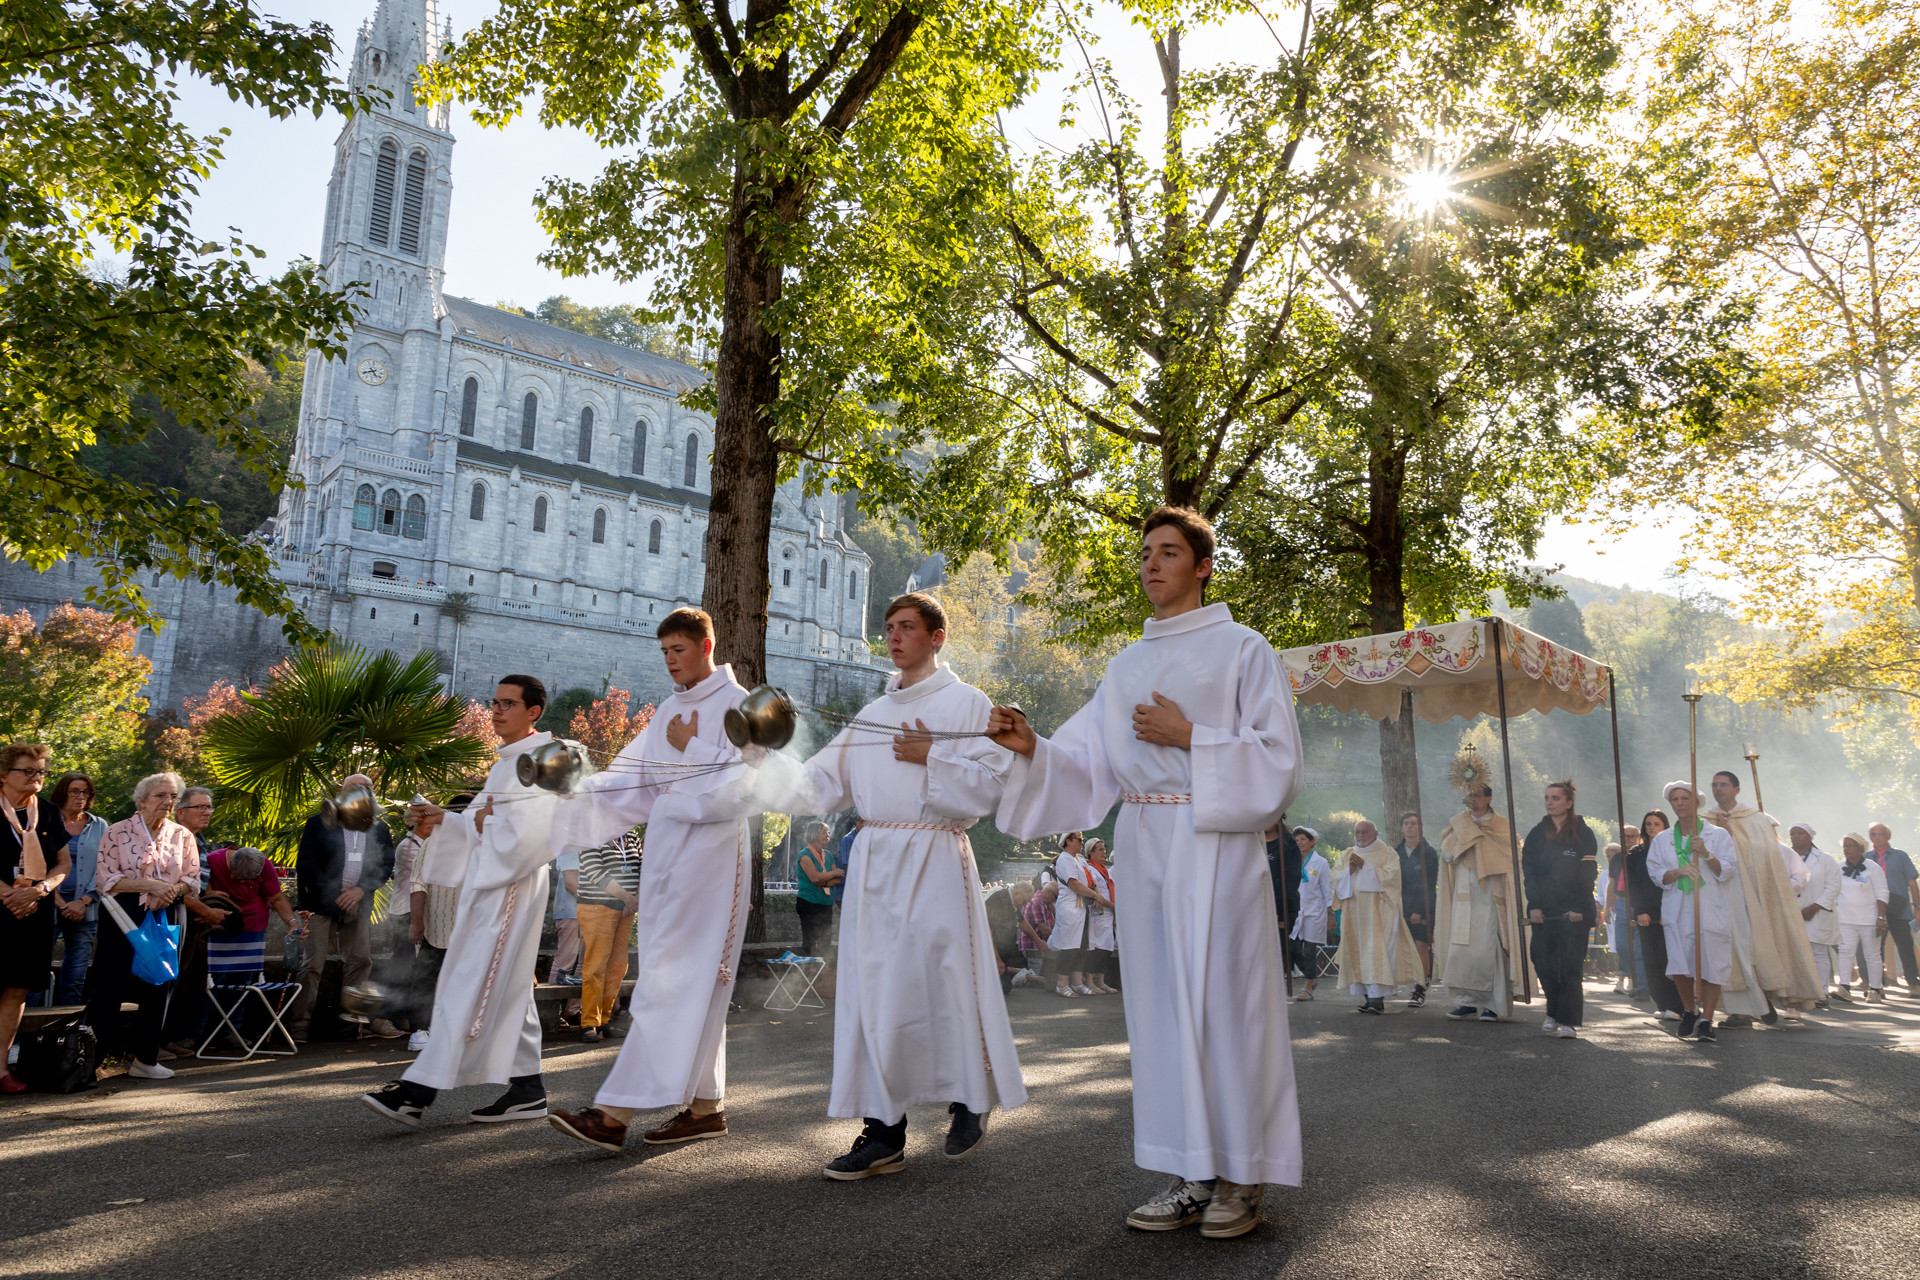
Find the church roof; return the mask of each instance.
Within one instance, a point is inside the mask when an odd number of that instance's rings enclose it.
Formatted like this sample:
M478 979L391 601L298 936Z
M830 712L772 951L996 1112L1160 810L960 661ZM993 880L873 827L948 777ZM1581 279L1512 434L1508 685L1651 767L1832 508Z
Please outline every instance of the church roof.
M662 389L676 394L702 386L708 381L705 371L669 358L592 337L529 317L479 304L469 299L444 294L444 300L456 337L465 337L585 368L592 372Z

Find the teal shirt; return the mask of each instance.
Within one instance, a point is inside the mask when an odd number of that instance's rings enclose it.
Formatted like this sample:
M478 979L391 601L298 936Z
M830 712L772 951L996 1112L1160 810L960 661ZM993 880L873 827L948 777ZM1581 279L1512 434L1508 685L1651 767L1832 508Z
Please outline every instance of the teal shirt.
M829 905L832 901L827 888L815 884L796 861L797 893L799 900L815 904ZM816 869L823 874L835 867L836 861L830 847L821 852L816 861ZM801 858L813 856L811 849L803 848Z

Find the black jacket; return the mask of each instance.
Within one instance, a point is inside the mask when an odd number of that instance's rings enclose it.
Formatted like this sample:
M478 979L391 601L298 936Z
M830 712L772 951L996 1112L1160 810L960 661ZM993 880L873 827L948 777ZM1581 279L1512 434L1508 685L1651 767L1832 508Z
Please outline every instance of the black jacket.
M297 908L339 920L344 915L335 901L345 887L341 882L346 856L343 828L328 825L317 814L305 823L296 858ZM367 900L391 877L395 856L394 842L385 825L378 822L366 833L366 848L357 884L368 897L363 900L360 918L366 918Z
M1439 862L1437 851L1423 838L1415 850L1409 850L1403 841L1394 847L1400 862L1403 916L1421 915L1426 924L1434 922Z
M1627 881L1630 909L1636 918L1642 914L1649 915L1651 925L1659 925L1662 921L1661 913L1663 890L1651 880L1646 868L1650 842L1642 841L1627 855Z
M1522 853L1522 871L1528 909L1541 911L1548 919L1562 919L1569 913L1577 913L1590 925L1596 920L1597 908L1594 892L1597 881L1597 841L1592 831L1577 814L1570 816L1568 841L1555 832L1551 819L1543 818L1527 836Z
M1293 833L1282 826L1280 838L1266 842L1266 851L1274 892L1276 913L1283 925L1290 927L1299 915L1303 859Z

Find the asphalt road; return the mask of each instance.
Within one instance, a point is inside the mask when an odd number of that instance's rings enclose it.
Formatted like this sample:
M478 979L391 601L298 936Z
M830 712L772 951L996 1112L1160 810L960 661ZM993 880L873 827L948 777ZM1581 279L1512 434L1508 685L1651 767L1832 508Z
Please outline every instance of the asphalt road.
M421 1132L403 1132L358 1107L356 1095L400 1070L399 1042L314 1046L292 1061L189 1069L164 1085L118 1078L85 1095L0 1099L0 1274L204 1277L833 1277L1376 1277L1888 1277L1920 1274L1920 999L1834 1013L1804 1026L1725 1033L1714 1047L1678 1043L1595 983L1586 1037L1573 1043L1542 1036L1536 1012L1501 1026L1447 1023L1438 1007L1359 1018L1344 996L1294 1006L1293 1041L1306 1136L1306 1186L1268 1189L1265 1226L1235 1241L1129 1232L1121 1217L1162 1182L1133 1165L1125 1029L1118 998L1070 1002L1020 990L1009 999L1032 1102L992 1123L984 1146L963 1163L940 1156L945 1116L931 1107L912 1116L907 1173L852 1185L822 1181L818 1167L848 1145L855 1125L826 1119L830 1014L736 1014L730 1038L732 1136L721 1141L607 1157L540 1125L480 1126L460 1122L491 1090L445 1094ZM545 1071L558 1104L584 1105L616 1049L550 1044Z

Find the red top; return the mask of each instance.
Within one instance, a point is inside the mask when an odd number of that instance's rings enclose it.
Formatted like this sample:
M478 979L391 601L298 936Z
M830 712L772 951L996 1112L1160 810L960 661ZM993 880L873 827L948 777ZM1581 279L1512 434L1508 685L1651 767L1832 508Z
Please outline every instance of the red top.
M269 901L282 891L277 868L269 860L257 880L243 882L232 875L229 865L229 850L222 849L209 855L210 890L228 895L238 906L247 932L260 932L266 929L270 916Z

